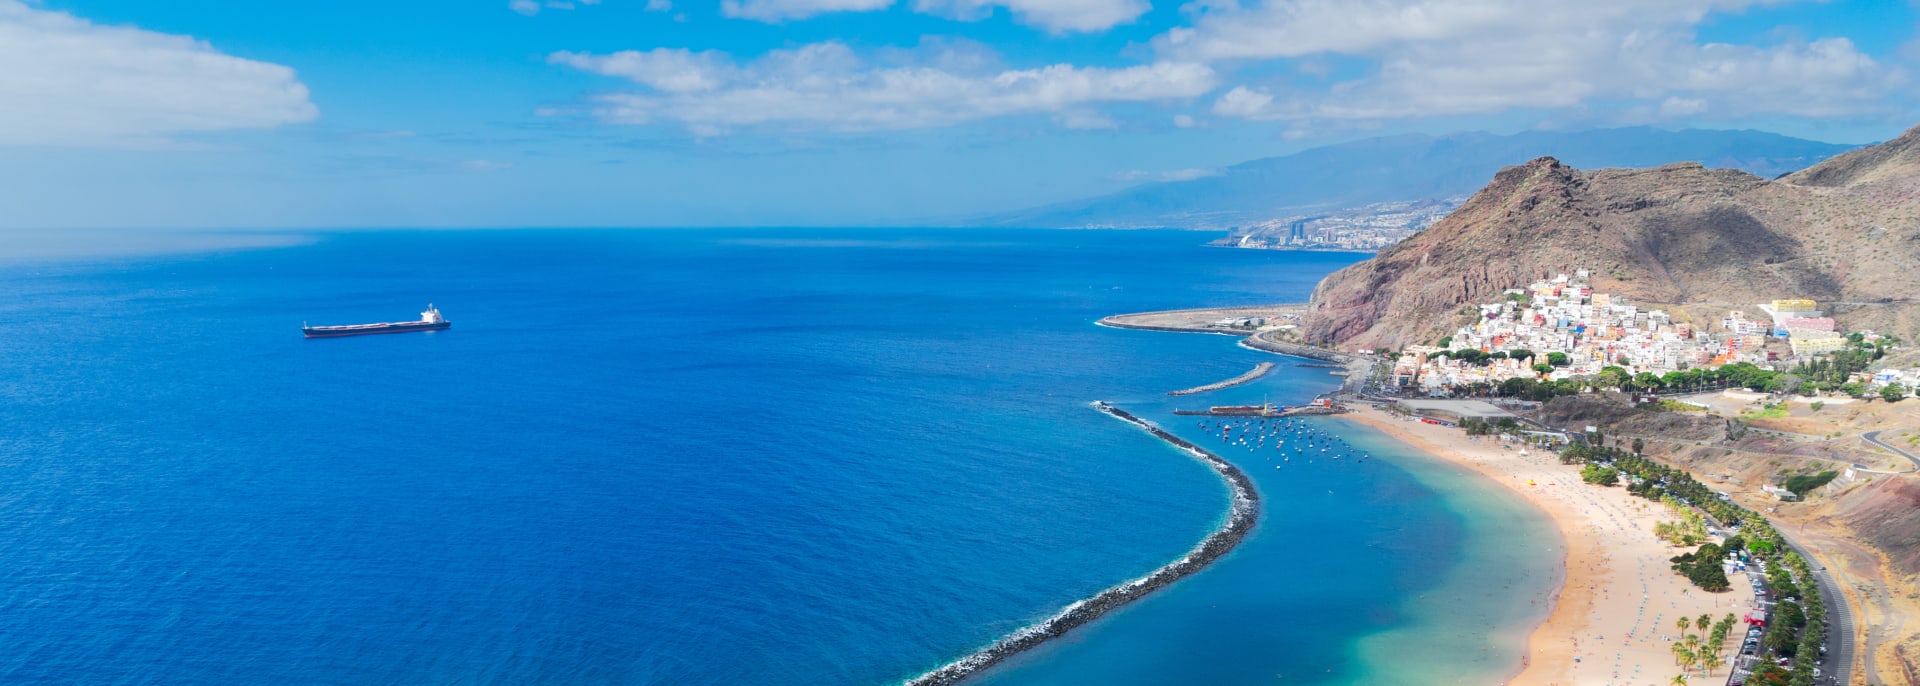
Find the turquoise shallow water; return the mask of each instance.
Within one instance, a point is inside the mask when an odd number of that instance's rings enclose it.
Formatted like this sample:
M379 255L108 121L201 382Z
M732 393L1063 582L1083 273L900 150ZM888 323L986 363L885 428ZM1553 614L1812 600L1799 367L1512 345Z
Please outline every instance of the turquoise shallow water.
M1279 460L1272 452L1226 444L1166 409L1224 403L1303 402L1302 391L1330 388L1318 379L1283 376L1192 399L1135 398L1134 406L1159 408L1161 424L1243 466L1264 498L1261 525L1234 553L1202 573L1066 639L993 671L983 684L1101 683L1105 684L1220 683L1412 684L1492 684L1517 668L1527 632L1547 614L1562 547L1557 533L1538 511L1498 485L1363 425L1337 420L1310 420L1318 429L1338 435L1372 457L1367 462ZM1248 351L1248 359L1270 359Z
M1091 323L1110 312L1301 300L1319 277L1359 256L1205 249L1187 232L813 231L459 232L320 234L304 245L3 264L0 271L0 516L11 535L0 556L0 683L571 683L690 684L889 683L942 663L1104 587L1139 575L1184 552L1225 513L1224 487L1202 466L1086 404L1111 399L1176 428L1164 391L1230 377L1268 356L1235 348L1229 338L1110 330ZM1506 595L1447 594L1519 568L1489 561L1529 520L1473 481L1383 445L1367 468L1253 472L1270 510L1248 546L1207 571L988 676L989 683L1270 683L1276 673L1327 683L1359 683L1395 661L1380 640L1445 625L1469 642L1520 614ZM302 341L297 326L408 318L432 300L456 323L447 333ZM1301 401L1331 386L1325 370L1284 366L1260 382L1186 402ZM1424 675L1478 674L1501 660L1435 648ZM1511 598L1546 589L1513 581ZM1385 441L1344 427L1356 442Z

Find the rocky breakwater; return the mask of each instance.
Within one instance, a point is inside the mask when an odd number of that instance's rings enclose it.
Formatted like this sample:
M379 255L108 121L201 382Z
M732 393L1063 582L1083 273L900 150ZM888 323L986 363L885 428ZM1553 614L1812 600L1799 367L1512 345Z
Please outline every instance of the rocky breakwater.
M1196 572L1228 553L1250 533L1257 519L1260 500L1250 480L1238 467L1197 445L1173 435L1154 424L1104 402L1094 402L1093 408L1138 427L1181 450L1210 467L1226 482L1232 493L1231 507L1225 522L1182 557L1142 577L1107 589L1089 598L1073 603L1050 617L1021 629L976 652L904 682L909 686L942 686L959 683L971 676L1018 653L1028 650Z
M1201 386L1168 392L1168 395L1175 396L1193 395L1226 388L1250 382L1263 376L1274 368L1275 364L1271 362L1261 362L1251 370L1231 379Z

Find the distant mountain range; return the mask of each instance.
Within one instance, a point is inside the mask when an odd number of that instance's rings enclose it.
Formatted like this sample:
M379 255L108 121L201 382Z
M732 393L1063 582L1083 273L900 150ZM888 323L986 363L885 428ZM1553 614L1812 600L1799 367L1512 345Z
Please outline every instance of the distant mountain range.
M1226 229L1285 217L1327 214L1379 203L1455 198L1473 193L1502 168L1547 155L1581 168L1649 167L1684 161L1699 162L1711 168L1734 168L1768 179L1802 169L1858 146L1827 143L1756 131L1688 130L1671 131L1636 127L1565 132L1531 131L1506 136L1477 132L1443 136L1405 135L1367 139L1232 165L1218 176L1142 185L1109 195L981 218L972 223L998 226Z

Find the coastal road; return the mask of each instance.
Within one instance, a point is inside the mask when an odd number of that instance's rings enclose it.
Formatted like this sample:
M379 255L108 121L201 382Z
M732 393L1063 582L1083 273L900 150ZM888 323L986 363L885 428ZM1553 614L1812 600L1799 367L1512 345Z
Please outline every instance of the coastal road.
M1827 643L1829 650L1822 677L1816 684L1848 685L1853 671L1855 650L1855 624L1852 611L1845 596L1832 578L1832 574L1821 561L1809 554L1807 548L1788 536L1785 531L1776 527L1790 548L1801 555L1807 562L1828 612Z
M1829 572L1813 558L1807 558L1815 565L1813 573L1827 606L1829 622L1828 635L1828 644L1831 648L1827 668L1822 676L1833 684L1850 684L1855 651L1855 624L1850 606Z
M1920 458L1908 453L1901 449L1879 440L1880 431L1873 431L1862 434L1862 438L1870 444L1887 450L1906 459L1915 465L1915 469L1907 471L1920 471Z

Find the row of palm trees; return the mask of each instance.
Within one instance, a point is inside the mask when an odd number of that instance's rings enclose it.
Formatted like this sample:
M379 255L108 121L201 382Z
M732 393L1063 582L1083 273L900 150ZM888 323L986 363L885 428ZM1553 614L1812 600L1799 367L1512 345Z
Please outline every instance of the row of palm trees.
M1703 676L1711 676L1713 671L1726 664L1723 654L1724 646L1731 631L1738 621L1730 612L1717 622L1713 622L1710 614L1701 614L1698 618L1681 617L1675 622L1683 638L1674 642L1670 648L1678 665L1683 667L1682 673L1675 676L1671 682L1675 686L1684 686L1687 682L1689 670L1698 669ZM1698 628L1700 633L1687 633L1690 628Z

